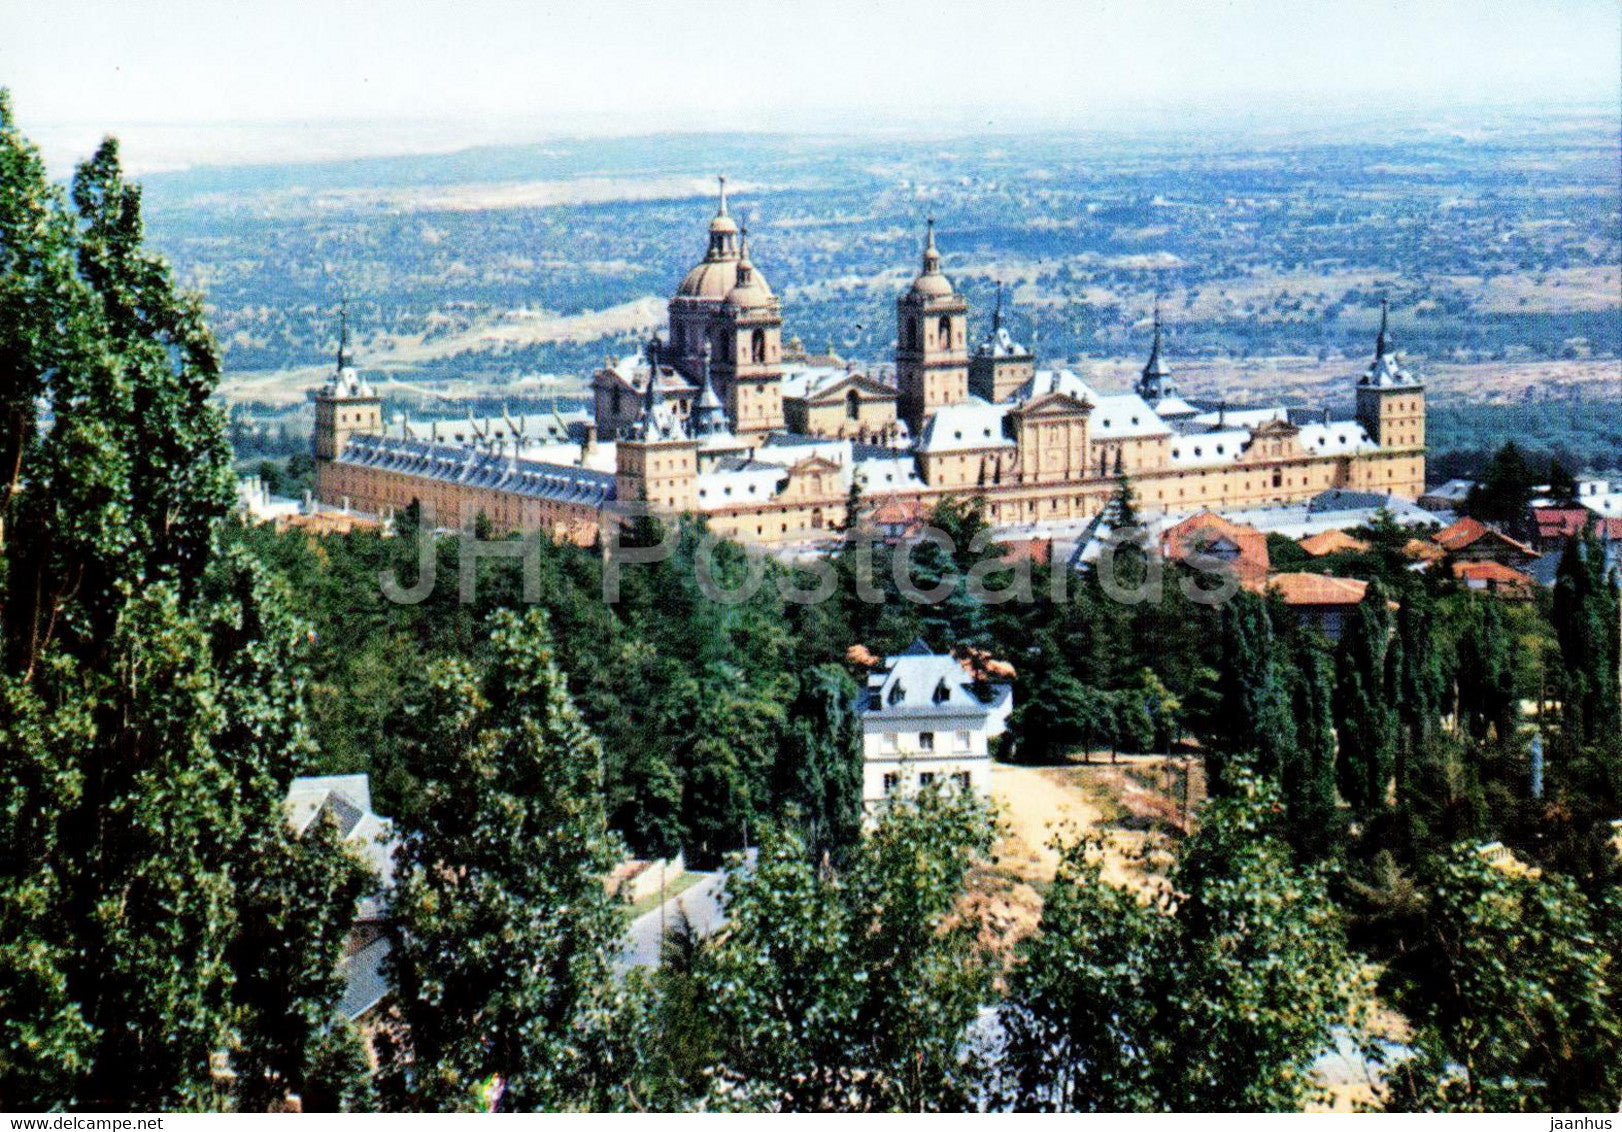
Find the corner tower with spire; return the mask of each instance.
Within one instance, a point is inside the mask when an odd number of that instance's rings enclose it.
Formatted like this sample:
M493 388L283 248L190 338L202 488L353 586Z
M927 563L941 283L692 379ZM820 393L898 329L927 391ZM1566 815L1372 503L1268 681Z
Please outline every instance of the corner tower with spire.
M941 258L936 242L933 217L927 220L921 271L908 291L897 300L898 337L895 358L900 413L916 436L926 416L941 407L967 399L969 388L969 358L966 339L967 303L941 271Z
M312 441L317 494L321 493L326 469L342 452L350 436L359 433L374 434L383 432L381 400L373 388L352 366L347 325L347 305L340 305L340 332L334 368L322 386L314 392L315 420Z
M1404 449L1423 449L1425 442L1425 403L1423 383L1405 369L1390 337L1388 300L1382 298L1380 321L1376 338L1374 359L1358 381L1356 392L1356 418L1376 443L1385 448Z
M619 501L642 503L662 512L679 513L693 510L696 502L697 453L700 443L690 435L685 419L662 402L657 377L661 364L667 364L666 347L655 334L645 346L651 377L644 391L640 413L622 432L615 446L616 475L616 496Z
M970 393L993 403L1008 401L1018 389L1033 380L1035 372L1035 358L1033 353L1014 340L1004 321L1004 287L1000 279L996 284L996 297L990 332L976 347L969 363L968 389Z
M1424 384L1404 367L1390 335L1388 302L1382 299L1379 329L1376 337L1374 358L1356 384L1356 418L1380 451L1357 469L1363 480L1358 487L1416 497L1424 491L1425 413Z

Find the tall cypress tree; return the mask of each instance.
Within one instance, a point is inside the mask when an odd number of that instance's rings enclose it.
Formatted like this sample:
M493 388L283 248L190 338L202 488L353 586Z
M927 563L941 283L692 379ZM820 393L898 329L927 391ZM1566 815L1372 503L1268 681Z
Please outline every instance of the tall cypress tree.
M1391 620L1385 588L1377 581L1370 583L1364 597L1345 624L1337 652L1334 706L1339 744L1338 776L1341 792L1360 818L1367 820L1384 806L1393 771L1396 739L1396 717L1391 705L1387 658L1391 636Z
M1294 724L1295 746L1283 759L1281 786L1285 805L1287 838L1298 853L1310 860L1327 855L1334 847L1339 819L1336 792L1336 738L1334 728L1334 661L1323 646L1306 634L1297 634L1291 650L1290 714Z
M1566 728L1575 742L1586 743L1622 732L1622 699L1618 688L1619 630L1622 626L1617 586L1606 574L1603 550L1592 536L1585 535L1569 540L1558 566L1553 605L1553 620L1563 663L1563 697Z

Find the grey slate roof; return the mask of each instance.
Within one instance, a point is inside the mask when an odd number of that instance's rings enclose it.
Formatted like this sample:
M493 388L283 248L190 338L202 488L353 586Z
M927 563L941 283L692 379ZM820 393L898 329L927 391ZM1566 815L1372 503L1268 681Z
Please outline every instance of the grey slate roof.
M387 994L389 987L382 968L384 959L390 954L392 947L387 936L380 936L340 963L340 972L346 984L338 1005L338 1013L348 1021L355 1022L378 1005Z
M578 467L540 462L478 449L470 446L356 433L349 438L338 460L342 463L418 476L464 485L483 487L550 501L598 506L614 498L615 477L609 473Z

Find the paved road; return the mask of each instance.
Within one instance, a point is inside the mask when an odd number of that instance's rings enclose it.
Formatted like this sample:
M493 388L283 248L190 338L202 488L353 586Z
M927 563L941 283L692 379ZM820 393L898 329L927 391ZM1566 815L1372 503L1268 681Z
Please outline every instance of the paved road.
M708 873L696 884L668 900L661 909L657 907L631 922L627 935L627 945L617 964L622 970L635 966L652 967L658 964L661 940L661 924L667 929L676 923L678 910L685 913L689 921L702 937L710 935L724 923L724 914L719 900L725 872Z

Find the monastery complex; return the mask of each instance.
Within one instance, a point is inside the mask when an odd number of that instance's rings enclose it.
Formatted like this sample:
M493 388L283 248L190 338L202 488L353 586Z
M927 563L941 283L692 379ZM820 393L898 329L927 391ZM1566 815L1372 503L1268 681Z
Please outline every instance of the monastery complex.
M1251 508L1302 501L1334 487L1415 498L1424 491L1425 401L1423 384L1402 368L1382 318L1372 362L1355 383L1355 419L1280 407L1235 409L1183 399L1164 360L1158 314L1147 362L1131 393L1097 392L1069 369L1045 369L1003 326L1000 301L980 339L971 338L969 305L943 272L933 222L927 228L919 273L898 301L894 367L865 367L784 347L782 304L751 257L746 231L728 214L724 182L703 258L683 278L669 303L668 334L592 376L593 412L385 426L380 397L353 367L344 343L333 374L315 395L316 490L320 501L385 516L418 502L446 527L482 511L497 532L544 530L555 537L590 545L618 504L634 501L663 512L701 515L715 533L761 544L815 543L843 524L853 485L866 507L927 508L944 495L981 495L991 523L1004 527L1083 521L1101 512L1125 475L1147 514Z

